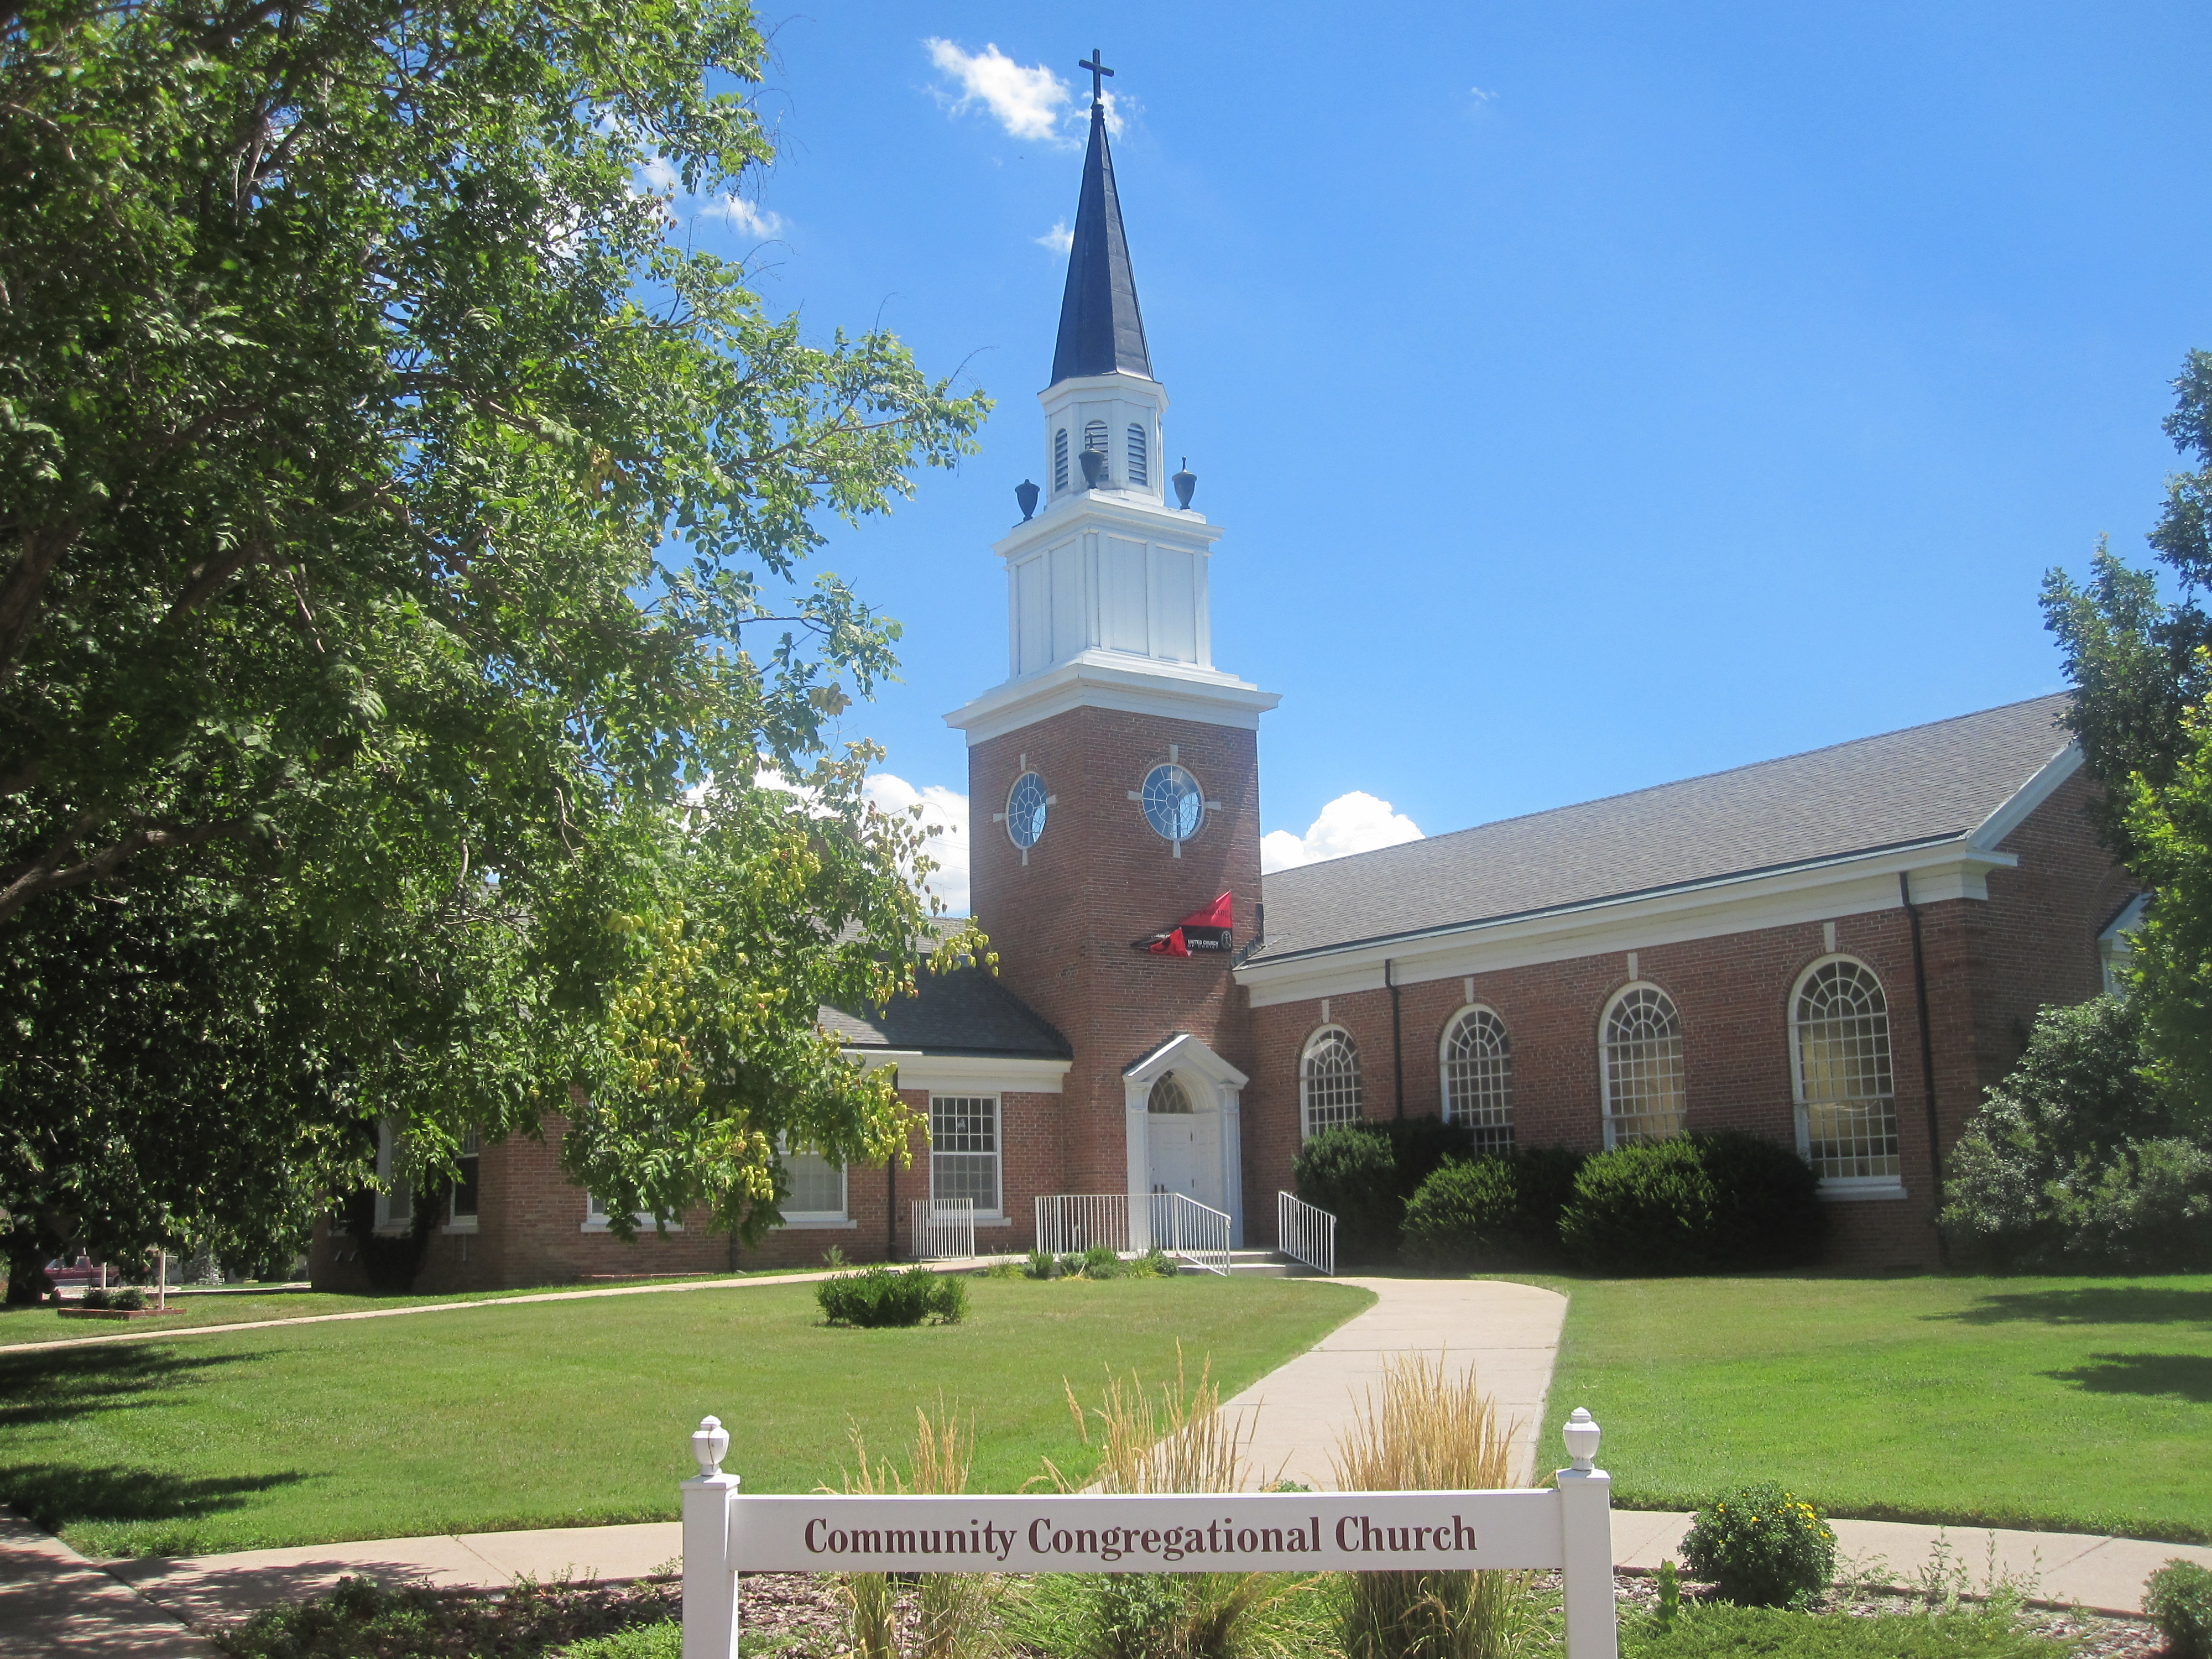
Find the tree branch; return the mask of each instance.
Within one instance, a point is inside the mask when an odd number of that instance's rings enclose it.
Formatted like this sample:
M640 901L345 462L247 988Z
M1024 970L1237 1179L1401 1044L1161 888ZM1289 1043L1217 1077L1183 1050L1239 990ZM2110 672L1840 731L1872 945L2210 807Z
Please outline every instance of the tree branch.
M77 829L41 859L0 886L0 921L5 921L38 896L48 892L74 888L112 876L131 859L144 852L186 848L216 840L240 837L252 830L251 819L237 819L182 827L146 826L87 859L65 867L62 865L90 823L80 818Z

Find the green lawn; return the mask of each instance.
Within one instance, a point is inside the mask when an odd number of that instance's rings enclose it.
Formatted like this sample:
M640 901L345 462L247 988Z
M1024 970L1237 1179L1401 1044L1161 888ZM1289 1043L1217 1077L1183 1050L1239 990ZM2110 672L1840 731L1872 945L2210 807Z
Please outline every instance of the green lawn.
M1691 1510L1725 1486L1771 1476L1843 1516L2097 1532L2192 1542L2212 1541L2212 1274L2131 1279L1924 1277L1897 1279L1771 1277L1635 1280L1537 1279L1571 1297L1559 1363L1547 1407L1547 1454L1559 1449L1559 1425L1575 1406L1587 1406L1604 1427L1602 1456L1620 1506Z
M803 1267L755 1270L647 1280L611 1279L593 1285L572 1282L517 1289L420 1295L342 1294L300 1290L170 1291L167 1313L155 1320L105 1321L65 1318L46 1305L0 1310L0 1346L79 1339L149 1330L170 1330L290 1318L472 1302L619 1287L625 1284L663 1284L782 1276L820 1269Z
M541 1304L0 1356L0 1498L92 1555L195 1553L357 1539L672 1518L690 1430L710 1412L732 1428L729 1468L757 1491L801 1491L836 1480L855 1424L878 1455L906 1453L915 1407L943 1398L976 1425L976 1489L1010 1491L1039 1471L1041 1456L1081 1461L1060 1381L1091 1393L1108 1364L1154 1378L1173 1372L1180 1340L1194 1374L1208 1355L1226 1393L1243 1388L1372 1303L1370 1292L1312 1280L1185 1277L1169 1280L968 1280L971 1312L960 1326L867 1331L823 1327L809 1285Z

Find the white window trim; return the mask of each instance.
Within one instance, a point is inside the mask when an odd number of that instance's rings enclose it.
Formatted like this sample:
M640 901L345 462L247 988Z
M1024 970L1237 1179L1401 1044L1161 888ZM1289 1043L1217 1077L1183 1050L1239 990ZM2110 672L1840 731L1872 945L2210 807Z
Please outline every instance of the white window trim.
M459 1156L477 1158L478 1171L477 1211L466 1215L457 1214L453 1207L458 1194L458 1188L447 1194L445 1202L445 1217L441 1231L447 1235L471 1235L479 1232L482 1200L482 1143L477 1130L470 1130L465 1136Z
M586 1215L580 1231L586 1233L605 1233L610 1231L609 1217L598 1205L598 1201L586 1189L584 1194ZM631 1218L641 1234L655 1231L656 1217L651 1212L638 1212ZM680 1219L671 1218L666 1224L666 1231L672 1233L684 1231L684 1226Z
M1347 1029L1332 1021L1313 1030L1302 1045L1298 1063L1298 1084L1302 1145L1316 1133L1313 1126L1308 1063L1316 1048L1331 1035L1341 1037L1352 1054L1355 1063L1354 1073L1358 1097L1352 1117L1326 1127L1335 1127L1365 1120L1364 1074L1358 1045Z
M827 1231L855 1229L859 1224L850 1215L849 1166L840 1164L839 1169L841 1196L841 1206L834 1211L786 1211L778 1231ZM786 1138L779 1134L776 1151L781 1158L792 1157Z
M396 1236L410 1231L416 1194L409 1182L409 1213L395 1220L391 1214L391 1193L387 1186L380 1186L375 1196L374 1232L384 1236ZM375 1172L380 1184L391 1181L399 1139L392 1119L380 1117Z
M1597 1062L1601 1088L1601 1125L1605 1149L1610 1151L1621 1143L1615 1139L1618 1116L1613 1109L1612 1069L1608 1052L1608 1032L1615 1010L1626 1000L1639 991L1650 990L1662 997L1675 1016L1677 1043L1683 1043L1682 1126L1676 1135L1691 1133L1689 1120L1689 1096L1684 1025L1679 1002L1657 982L1638 978L1621 987L1607 1000L1601 1012L1597 1026Z
M1009 1226L1012 1218L1005 1208L1006 1171L1005 1167L1005 1127L1004 1094L990 1089L964 1090L939 1087L930 1090L930 1105L933 1110L937 1099L989 1099L992 1103L994 1151L991 1154L994 1166L994 1185L998 1203L989 1210L977 1208L973 1214L975 1226ZM935 1200L934 1158L937 1155L933 1130L927 1197ZM945 1154L949 1156L971 1156L975 1154Z
M1844 961L1867 972L1882 993L1885 1023L1888 1018L1887 988L1870 963L1849 952L1836 951L1825 954L1808 964L1793 981L1785 1006L1785 1024L1791 1073L1794 1128L1798 1155L1811 1163L1808 1107L1804 1087L1796 1006L1806 984L1823 966ZM1826 1202L1897 1200L1910 1195L1901 1176L1818 1176L1817 1196ZM1901 1124L1897 1110L1895 1077L1896 1056L1892 1027L1892 1091L1889 1098L1893 1119ZM1899 1133L1899 1158L1902 1164L1902 1136Z
M1488 1013L1505 1034L1505 1055L1508 1097L1507 1122L1504 1127L1510 1136L1515 1133L1517 1105L1514 1099L1511 1028L1495 1007L1482 1002L1468 1002L1461 1006L1443 1023L1437 1042L1437 1079L1439 1092L1439 1115L1442 1121L1453 1121L1449 1074L1452 1038L1462 1021L1477 1013ZM1494 1126L1470 1126L1477 1128Z

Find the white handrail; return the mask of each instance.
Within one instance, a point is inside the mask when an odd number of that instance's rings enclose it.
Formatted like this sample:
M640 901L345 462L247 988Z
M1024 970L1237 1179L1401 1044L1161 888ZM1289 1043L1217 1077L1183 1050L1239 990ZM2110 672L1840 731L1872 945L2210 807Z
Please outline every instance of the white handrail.
M1230 1247L1231 1219L1228 1214L1178 1193L1156 1193L1151 1195L1152 1246L1179 1257L1202 1270L1226 1277L1231 1273Z
M1315 1268L1322 1276L1334 1276L1337 1219L1333 1214L1311 1205L1286 1192L1279 1192L1277 1248L1283 1254Z
M952 1199L920 1199L912 1201L912 1231L914 1259L917 1261L964 1259L975 1255L974 1203L971 1198Z
M1121 1255L1131 1252L1129 1205L1127 1194L1040 1195L1035 1200L1036 1249L1055 1256L1079 1253L1102 1245Z

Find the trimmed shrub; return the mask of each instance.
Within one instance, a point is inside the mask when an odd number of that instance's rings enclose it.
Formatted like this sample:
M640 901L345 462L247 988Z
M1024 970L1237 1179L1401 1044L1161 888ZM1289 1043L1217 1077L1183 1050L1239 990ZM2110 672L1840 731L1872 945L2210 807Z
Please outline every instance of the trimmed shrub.
M1559 1254L1559 1221L1586 1155L1567 1148L1545 1147L1446 1162L1426 1178L1406 1206L1401 1232L1402 1255L1410 1262L1441 1269L1545 1261Z
M2026 1051L2009 1074L1993 1088L1947 1160L1942 1225L1952 1234L1980 1244L1997 1265L2055 1271L2186 1269L2212 1264L2212 1147L2191 1133L2149 1076L2139 1012L2127 1002L2102 996L2076 1006L2047 1008L2039 1014Z
M1571 1256L1585 1267L1614 1272L1654 1273L1723 1271L1804 1264L1816 1259L1826 1223L1814 1170L1793 1151L1740 1131L1679 1137L1656 1144L1624 1146L1589 1158L1575 1177L1573 1194L1559 1218L1560 1239Z
M109 1291L94 1286L88 1288L83 1293L80 1305L88 1310L106 1310L112 1307L112 1294Z
M957 1277L937 1273L920 1264L896 1273L881 1264L821 1282L817 1287L817 1301L828 1322L866 1328L911 1327L926 1322L945 1324L960 1322L966 1310L966 1287Z
M1684 1559L1692 1576L1713 1583L1723 1599L1743 1606L1782 1607L1825 1591L1835 1572L1835 1537L1816 1509L1771 1481L1743 1487L1698 1511L1683 1541Z
M1402 1120L1363 1121L1328 1130L1304 1144L1293 1167L1298 1197L1336 1216L1338 1259L1346 1262L1381 1262L1395 1259L1406 1204L1431 1175L1449 1159L1465 1159L1473 1154L1473 1132L1431 1115Z
M2153 1574L2147 1583L2143 1605L2147 1613L2159 1626L2172 1659L2212 1659L2212 1571L2185 1559L2172 1559Z
M146 1291L143 1286L130 1285L111 1291L107 1305L116 1310L130 1311L142 1310L149 1305Z

